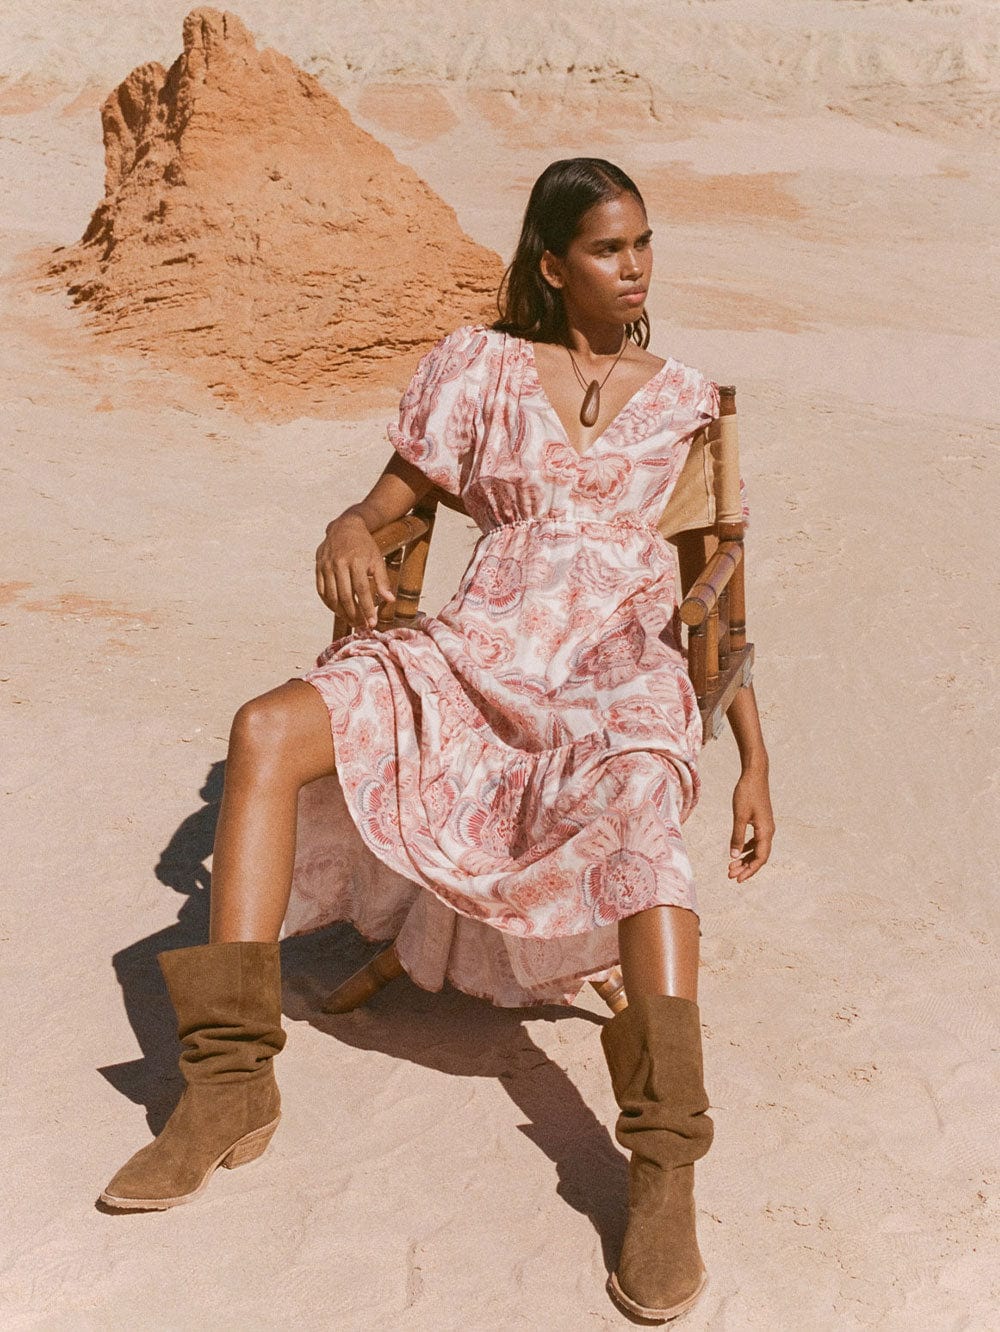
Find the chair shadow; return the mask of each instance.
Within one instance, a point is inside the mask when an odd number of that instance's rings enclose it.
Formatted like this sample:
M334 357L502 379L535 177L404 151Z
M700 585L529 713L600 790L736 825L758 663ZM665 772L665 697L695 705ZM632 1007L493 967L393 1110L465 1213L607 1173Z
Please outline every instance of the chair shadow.
M501 1008L447 986L437 995L420 989L405 976L391 983L358 1013L324 1014L320 1005L328 993L384 945L368 943L347 921L323 929L282 941L283 1013L293 1021L304 1021L354 1048L375 1050L459 1077L495 1077L528 1120L517 1128L556 1165L558 1196L590 1220L601 1240L606 1265L610 1273L620 1248L626 1218L627 1164L608 1131L583 1100L571 1080L532 1039L524 1021L583 1019L599 1027L604 1019L585 1008L546 1004L522 1009ZM224 772L222 761L213 764L199 793L204 803L181 823L162 852L155 872L159 880L184 897L175 923L120 950L112 959L128 1017L142 1053L140 1058L97 1070L134 1104L145 1105L148 1128L155 1135L162 1129L184 1085L177 1064L179 1049L173 1010L156 958L158 952L204 943L208 937L210 874L204 863L212 850Z
M599 1029L605 1019L581 1006L539 1005L528 1008L501 1008L446 985L438 994L425 991L404 976L388 985L359 1011L338 1015L321 1012L321 1003L333 988L384 946L368 944L347 922L341 922L320 931L286 940L282 946L284 1012L357 1049L373 1050L459 1077L495 1077L528 1121L516 1127L556 1165L558 1196L590 1220L600 1238L609 1273L620 1251L627 1214L627 1163L606 1126L599 1121L570 1078L533 1039L524 1022L584 1019Z

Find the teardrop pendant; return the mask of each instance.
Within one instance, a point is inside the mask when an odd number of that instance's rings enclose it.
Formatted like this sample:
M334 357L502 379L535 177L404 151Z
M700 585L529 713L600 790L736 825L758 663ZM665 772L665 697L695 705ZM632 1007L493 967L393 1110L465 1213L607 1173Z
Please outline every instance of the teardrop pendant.
M595 378L589 383L583 401L580 412L580 420L582 424L589 427L594 425L598 418L600 410L600 385Z

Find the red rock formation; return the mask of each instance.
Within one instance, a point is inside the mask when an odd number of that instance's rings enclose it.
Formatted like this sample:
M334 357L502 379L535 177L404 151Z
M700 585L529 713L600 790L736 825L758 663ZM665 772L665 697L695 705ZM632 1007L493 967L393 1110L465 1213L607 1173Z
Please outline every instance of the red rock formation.
M183 21L183 53L167 71L155 61L136 68L102 105L106 160L105 196L78 244L60 249L44 271L93 311L93 325L119 345L154 355L162 363L185 370L246 414L281 419L323 409L341 386L401 385L421 351L462 321L495 318L495 293L503 268L498 256L463 235L453 210L385 146L357 126L337 100L284 56L270 48L259 51L243 23L232 13L199 7Z

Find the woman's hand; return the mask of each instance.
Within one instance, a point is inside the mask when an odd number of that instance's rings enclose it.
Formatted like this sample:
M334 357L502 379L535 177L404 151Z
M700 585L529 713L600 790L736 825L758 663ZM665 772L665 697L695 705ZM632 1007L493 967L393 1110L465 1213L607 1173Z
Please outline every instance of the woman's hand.
M316 551L316 585L319 596L334 614L345 617L355 629L374 628L377 623L377 612L372 587L383 602L390 602L394 599L383 557L365 522L359 515L348 510L328 525L325 539Z
M769 858L775 827L771 804L767 766L755 764L744 768L735 788L732 802L734 819L730 850L731 858L728 869L729 878L741 883L757 872ZM753 827L753 837L744 841L748 824Z
M740 753L742 772L735 788L732 802L734 818L730 849L729 878L741 883L753 875L769 858L775 825L771 805L769 786L769 762L761 728L759 713L753 684L748 683L737 690L726 714L732 728ZM748 824L753 827L753 837L745 841Z

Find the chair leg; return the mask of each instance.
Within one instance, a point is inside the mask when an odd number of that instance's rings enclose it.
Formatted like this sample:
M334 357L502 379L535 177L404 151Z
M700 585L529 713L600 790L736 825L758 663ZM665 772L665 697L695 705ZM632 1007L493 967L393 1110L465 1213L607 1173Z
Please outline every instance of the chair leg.
M615 1014L622 1012L628 1004L620 968L616 967L611 976L607 980L599 982L591 982L592 986Z
M404 973L393 941L373 957L370 961L333 990L322 1005L322 1011L330 1013L342 1013L350 1011L366 1003L387 983Z
M403 970L393 941L378 953L364 966L350 976L329 995L322 1005L322 1011L330 1013L345 1013L363 1005L388 983L402 975ZM607 980L590 983L614 1014L622 1012L628 1005L620 968L616 968Z

